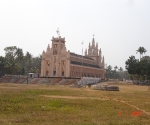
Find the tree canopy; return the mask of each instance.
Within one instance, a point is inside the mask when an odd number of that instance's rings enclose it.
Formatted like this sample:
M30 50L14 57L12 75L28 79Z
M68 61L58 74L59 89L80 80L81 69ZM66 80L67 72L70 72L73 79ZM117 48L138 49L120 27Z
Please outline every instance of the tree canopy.
M8 46L10 47L5 47L4 49L5 53L5 57L0 56L0 76L1 78L4 74L19 75L24 75L28 73L26 72L39 73L40 73L41 61L41 55L37 56L38 57L33 57L31 53L27 52L24 54L22 49L15 46Z
M140 53L140 61L141 59L141 54L143 58L143 52L144 54L148 51L143 47L139 47L138 50L135 51L138 53Z
M128 74L127 71L123 71L123 68L121 67L118 69L118 68L116 65L114 68L114 70L113 70L111 65L109 65L106 69L106 78L115 79L119 79L128 78ZM118 70L117 72L117 68Z
M140 80L144 81L146 80L150 80L150 58L149 56L145 56L140 59L140 62L139 60L134 57L136 56L130 56L125 63L126 64L126 68L129 74L130 74L130 78L133 80ZM145 47L144 49L146 50ZM142 52L141 53L142 55Z

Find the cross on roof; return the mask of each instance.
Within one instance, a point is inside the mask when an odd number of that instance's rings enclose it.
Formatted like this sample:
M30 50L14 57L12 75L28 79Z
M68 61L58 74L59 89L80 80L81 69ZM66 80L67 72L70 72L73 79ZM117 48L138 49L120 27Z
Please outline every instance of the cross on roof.
M93 33L93 39L95 35Z
M56 31L58 36L60 36L60 32L58 27Z
M83 40L81 44L83 45Z

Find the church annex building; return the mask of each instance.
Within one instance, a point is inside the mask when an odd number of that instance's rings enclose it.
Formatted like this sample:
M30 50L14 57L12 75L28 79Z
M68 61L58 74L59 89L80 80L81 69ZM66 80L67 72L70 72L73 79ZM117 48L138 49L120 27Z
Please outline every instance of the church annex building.
M89 77L97 77L103 79L105 78L104 59L104 55L102 58L101 53L101 48L99 51L98 47L98 43L95 44L95 40L93 37L92 42L92 44L89 43L88 51L86 48L84 56L76 54L72 52L66 50L65 41L66 43L65 38L61 38L61 36L60 36L56 38L52 37L52 41L51 48L48 44L47 50L42 52L41 71L41 77L63 77L74 78Z

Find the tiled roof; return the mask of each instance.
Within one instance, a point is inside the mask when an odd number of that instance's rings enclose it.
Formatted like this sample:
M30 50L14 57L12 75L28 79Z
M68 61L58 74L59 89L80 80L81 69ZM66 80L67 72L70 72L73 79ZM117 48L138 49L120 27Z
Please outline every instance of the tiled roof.
M82 55L80 55L70 52L70 55L80 57L82 58ZM83 56L83 58L91 60L95 60L91 58L86 56Z
M92 67L97 68L101 68L97 65L95 65L84 63L83 63L83 66ZM82 65L82 62L72 61L70 61L71 64L80 65Z

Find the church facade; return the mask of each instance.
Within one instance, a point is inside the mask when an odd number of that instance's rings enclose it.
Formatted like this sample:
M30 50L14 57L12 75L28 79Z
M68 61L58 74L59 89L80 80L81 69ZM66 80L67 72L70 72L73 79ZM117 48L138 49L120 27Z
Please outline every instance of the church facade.
M98 47L98 43L95 44L95 39L93 38L92 40L92 44L89 43L89 45L88 49L85 50L85 52L84 56L76 54L66 50L65 41L66 43L65 38L61 38L61 36L60 36L56 38L52 37L52 41L51 48L48 44L47 50L42 52L41 71L41 77L65 77L72 78L91 77L97 77L103 79L105 78L104 59L104 55L102 58L101 48L99 51Z

